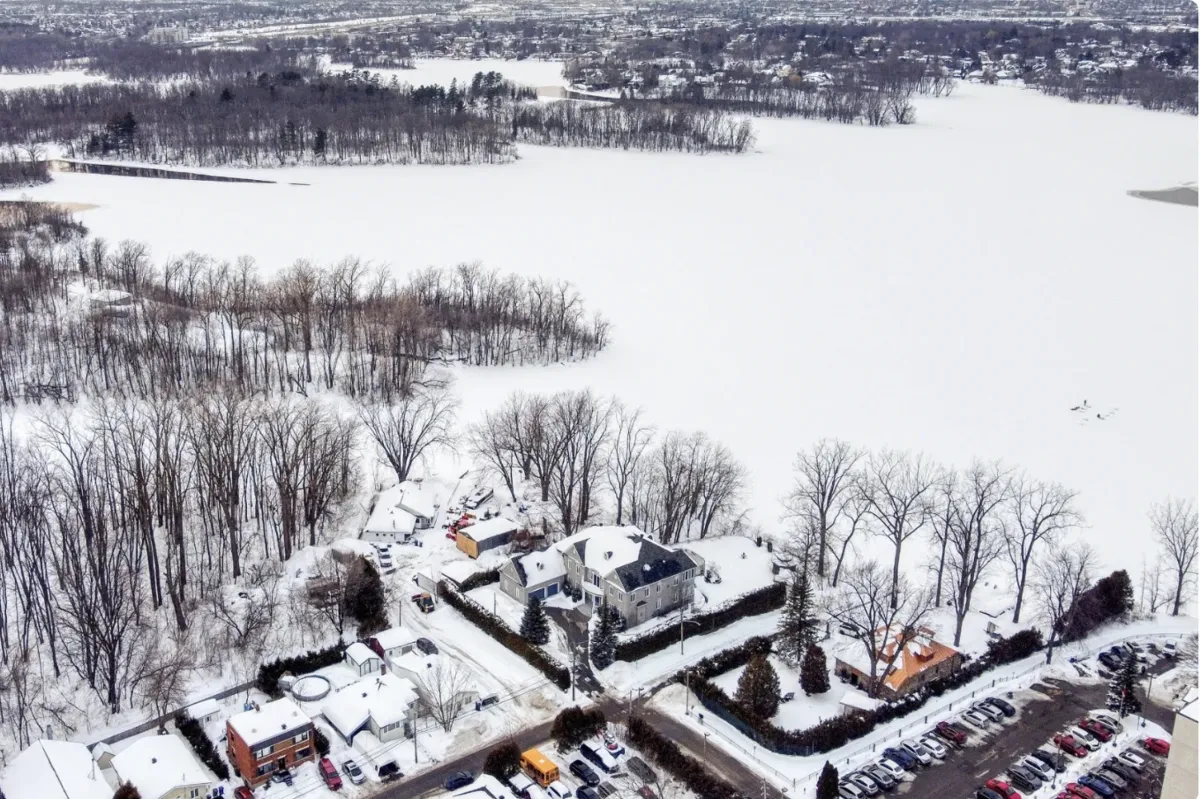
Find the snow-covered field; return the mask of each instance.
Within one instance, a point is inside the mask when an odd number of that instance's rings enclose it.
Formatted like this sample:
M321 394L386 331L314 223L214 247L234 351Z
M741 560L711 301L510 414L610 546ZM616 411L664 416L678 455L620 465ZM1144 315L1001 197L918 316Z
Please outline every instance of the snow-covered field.
M51 86L72 85L107 81L108 79L100 75L90 74L81 70L65 70L43 73L16 73L0 72L0 91L4 91L25 88L39 88Z
M229 258L251 253L268 272L303 257L328 262L352 253L403 271L478 259L502 270L570 279L614 324L611 347L594 361L539 369L470 369L458 374L466 421L510 392L590 386L642 406L661 427L706 430L747 464L754 520L776 527L795 452L823 436L838 436L864 446L915 449L952 464L994 457L1077 489L1104 566L1138 568L1150 542L1145 514L1151 503L1173 494L1192 496L1197 482L1197 215L1193 208L1136 199L1127 190L1197 180L1196 119L1130 108L1076 105L1016 88L963 85L950 98L918 100L918 125L883 129L789 120L757 120L758 151L748 156L699 156L524 147L516 165L469 167L298 168L261 174L309 186L224 184L64 174L48 186L21 190L34 198L97 204L83 218L98 236L147 240L159 258L194 250ZM1083 400L1121 410L1110 420L1081 426L1066 409ZM487 63L439 62L436 71L467 77ZM543 62L495 65L518 78L517 69L557 69ZM916 541L907 548L912 559L925 557Z
M385 83L395 76L399 82L416 86L430 84L449 85L452 80L457 80L460 85L469 84L475 73L494 71L502 73L506 78L517 83L537 87L566 85L562 72L563 62L527 59L519 61L507 61L499 59L423 59L414 61L414 69L365 68L368 72L380 74ZM351 69L349 64L334 63L329 65L329 69L336 71Z

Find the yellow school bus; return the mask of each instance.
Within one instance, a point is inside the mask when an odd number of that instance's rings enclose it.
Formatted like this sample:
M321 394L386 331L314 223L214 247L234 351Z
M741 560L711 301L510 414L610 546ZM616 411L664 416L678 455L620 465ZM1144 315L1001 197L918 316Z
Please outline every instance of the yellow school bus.
M557 765L534 747L521 754L520 765L523 772L544 788L559 779L559 770Z

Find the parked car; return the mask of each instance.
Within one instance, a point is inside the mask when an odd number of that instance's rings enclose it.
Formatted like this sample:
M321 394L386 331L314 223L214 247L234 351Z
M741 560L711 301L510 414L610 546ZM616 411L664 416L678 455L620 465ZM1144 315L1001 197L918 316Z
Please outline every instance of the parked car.
M906 771L911 771L917 768L918 762L916 758L903 750L896 748L890 747L883 750L881 754L883 758L891 760L899 765Z
M1110 670L1115 672L1120 670L1122 666L1122 660L1109 652L1102 652L1097 656L1100 663Z
M1045 763L1039 759L1032 756L1027 756L1017 761L1017 765L1030 771L1036 775L1041 781L1046 782L1050 781L1054 774L1054 770L1052 766Z
M1034 772L1018 764L1011 765L1007 770L1008 777L1014 786L1031 793L1036 791L1041 788L1042 782L1041 778Z
M1114 757L1106 760L1102 763L1102 768L1110 771L1119 776L1128 783L1132 783L1139 780L1140 776L1134 768Z
M638 788L637 795L643 799L660 799L649 786L644 785Z
M1143 771L1146 765L1146 760L1136 753L1130 750L1125 750L1117 755L1117 759L1139 772Z
M1078 739L1081 744L1091 751L1098 751L1100 747L1101 743L1098 738L1086 730L1078 727L1076 727L1068 731Z
M1065 770L1062 755L1056 752L1051 752L1041 749L1036 749L1028 756L1046 765L1046 767L1055 772L1061 772Z
M898 783L898 779L889 771L877 763L873 763L863 767L862 772L874 780L881 789L885 791L890 789Z
M971 709L964 713L962 718L973 726L981 730L987 729L991 725L991 720L989 716L974 709Z
M625 747L610 733L606 731L601 734L601 739L608 753L614 757L623 756L626 752Z
M1102 725L1111 733L1115 735L1123 731L1123 724L1113 716L1105 711L1092 711L1087 717Z
M282 768L275 771L272 778L274 782L291 786L293 783L293 777L289 769L285 768Z
M1004 716L1011 717L1016 715L1016 708L1010 703L998 697L990 697L983 700L982 703L993 707L1002 712Z
M569 788L559 780L555 780L546 787L546 793L550 799L571 799L572 794Z
M365 775L355 761L351 759L343 762L342 766L342 770L352 784L361 784L366 780Z
M1129 787L1129 783L1121 776L1112 770L1102 766L1094 772L1095 776L1101 779L1118 790L1124 790Z
M944 742L938 739L933 733L928 733L916 739L933 755L939 759L945 759L948 754L948 750Z
M838 786L838 794L841 799L866 799L866 794L854 784L848 781L842 780Z
M1089 718L1085 718L1077 722L1077 727L1087 732L1096 738L1102 743L1106 743L1111 739L1113 734L1106 726L1096 719Z
M1177 643L1172 640L1164 642L1162 650L1164 657L1175 657L1177 650Z
M1103 780L1090 773L1077 777L1077 782L1089 788L1097 795L1105 798L1114 796L1116 792L1113 787Z
M427 638L418 638L415 643L416 648L425 655L429 655L438 654L439 651L437 647L432 641Z
M858 772L853 772L845 776L845 781L852 783L860 789L865 796L876 796L880 793L880 789L874 780L865 775Z
M600 796L594 788L585 785L578 788L576 795L577 799L600 799Z
M1065 733L1057 734L1053 739L1054 743L1061 749L1077 758L1083 758L1088 754L1088 750L1073 735Z
M980 701L972 706L973 711L981 713L993 722L1000 722L1004 719L1005 715L1001 710L983 701Z
M977 789L975 795L975 799L1006 799L1002 795L991 789L984 787Z
M903 780L906 771L896 762L882 756L876 763L875 766L884 770L897 782Z
M960 745L966 742L967 738L967 734L962 730L948 722L942 721L935 726L934 733L940 737L952 743Z
M923 766L930 766L933 762L933 758L930 752L920 745L919 741L908 741L901 744L900 749L915 759Z
M1098 795L1092 790L1086 786L1078 783L1069 783L1066 787L1066 791L1075 797L1079 797L1079 799L1098 799Z
M1021 795L1016 791L1006 782L997 778L992 778L986 782L985 787L990 790L995 792L1005 799L1021 799Z
M395 760L390 760L377 767L377 775L383 783L392 782L399 780L404 776Z
M598 786L601 780L594 770L586 763L583 760L577 759L572 761L569 767L569 771L589 786Z
M243 785L237 787L234 792L234 799L254 799L254 792L247 786Z
M1148 751L1156 755L1165 756L1169 755L1170 749L1170 743L1163 739L1152 737L1147 737L1140 742L1143 747Z
M447 790L456 790L471 784L475 779L473 772L467 771L460 771L447 778L442 786Z
M326 757L322 757L318 763L318 770L320 775L328 788L335 791L341 789L342 785L342 779L333 763Z

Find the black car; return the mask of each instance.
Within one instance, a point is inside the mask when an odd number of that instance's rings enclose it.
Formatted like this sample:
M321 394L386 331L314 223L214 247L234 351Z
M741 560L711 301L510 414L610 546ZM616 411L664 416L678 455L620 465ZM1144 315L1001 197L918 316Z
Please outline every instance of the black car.
M1056 753L1051 753L1041 749L1036 749L1029 755L1044 763L1048 767L1059 773L1065 771L1065 766L1064 759Z
M593 787L599 785L601 781L600 778L592 768L582 760L577 759L572 762L569 767L570 772L588 785Z
M474 773L467 771L463 771L455 773L444 782L443 787L447 790L455 790L466 786L474 782Z
M1031 771L1018 765L1013 765L1008 768L1007 772L1011 783L1020 789L1030 792L1038 790L1042 786L1042 781Z
M1122 663L1120 659L1109 652L1102 652L1098 657L1099 661L1107 668L1112 671L1116 671L1120 670Z
M1016 711L1015 707L1008 702L997 697L990 697L983 700L983 703L991 706L1002 712L1007 717L1011 717L1015 715Z
M576 795L577 799L599 799L599 794L591 786L582 786L577 790Z
M1136 782L1140 777L1133 768L1127 764L1122 762L1115 758L1105 760L1101 767L1113 772L1128 782Z
M1005 799L998 793L990 789L984 787L978 789L975 795L976 799Z
M277 783L282 783L291 786L293 783L293 776L288 768L282 768L274 771L273 780Z
M438 654L438 648L432 641L426 638L418 638L415 643L416 648L424 654L429 655Z
M386 782L392 782L400 779L404 776L395 760L391 760L381 765L377 769L377 774L381 781Z

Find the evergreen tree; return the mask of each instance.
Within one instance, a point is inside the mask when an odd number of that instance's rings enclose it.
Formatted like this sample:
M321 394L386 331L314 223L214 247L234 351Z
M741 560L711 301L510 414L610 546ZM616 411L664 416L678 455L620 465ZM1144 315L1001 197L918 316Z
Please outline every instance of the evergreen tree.
M839 774L837 769L831 763L827 761L822 770L817 783L816 794L816 799L838 799L839 795Z
M815 612L815 600L806 567L797 571L792 581L779 623L778 652L785 662L793 666L799 665L809 647L816 643L819 625Z
M1131 655L1125 659L1121 670L1114 675L1110 684L1107 705L1122 717L1130 715L1135 715L1141 712L1142 706L1136 691L1138 679L1138 664L1135 658Z
M127 781L118 786L113 796L113 799L140 799L140 793L137 787Z
M615 654L619 616L618 612L605 601L601 607L596 621L590 628L591 637L589 648L592 662L597 668L602 670L608 667L615 659Z
M519 772L521 752L515 741L509 740L491 749L486 757L482 771L500 780L506 780Z
M780 685L777 673L764 655L755 655L746 666L738 682L735 699L747 710L763 719L771 719L777 711L780 700Z
M388 627L385 609L385 590L380 576L374 565L367 558L359 556L351 565L347 574L343 600L347 614L358 622L358 634L361 639Z
M827 692L830 688L826 656L822 648L814 644L808 647L803 662L800 674L800 685L807 696Z
M547 616L540 600L535 597L530 597L527 603L520 630L521 636L531 643L541 645L548 643L550 639L550 630Z

